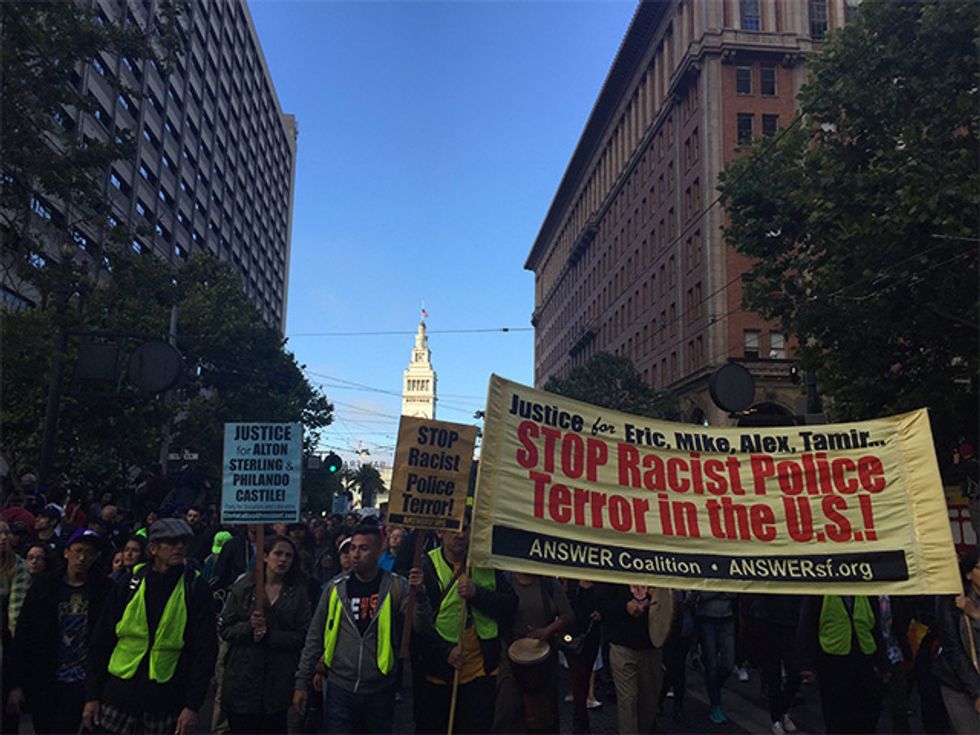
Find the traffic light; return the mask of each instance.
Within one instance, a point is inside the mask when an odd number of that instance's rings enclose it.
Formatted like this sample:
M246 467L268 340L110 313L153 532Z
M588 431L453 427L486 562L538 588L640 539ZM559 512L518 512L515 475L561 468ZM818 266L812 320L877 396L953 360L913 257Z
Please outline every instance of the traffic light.
M323 459L323 466L329 475L334 475L338 473L342 467L343 462L337 454L331 452Z

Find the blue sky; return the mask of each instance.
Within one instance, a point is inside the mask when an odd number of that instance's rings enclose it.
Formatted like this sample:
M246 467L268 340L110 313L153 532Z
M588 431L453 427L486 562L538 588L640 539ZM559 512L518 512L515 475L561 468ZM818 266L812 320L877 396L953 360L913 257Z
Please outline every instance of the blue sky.
M349 456L359 445L369 448L373 459L390 461L394 446L402 380L424 299L440 399L437 417L449 421L473 422L472 412L483 407L490 373L528 383L533 381L533 332L440 334L441 330L528 328L533 304L533 276L522 267L634 11L635 2L300 2L251 0L250 7L282 107L297 116L299 132L287 327L289 346L336 405L335 422L325 433L324 446ZM300 336L307 333L404 332L389 336Z

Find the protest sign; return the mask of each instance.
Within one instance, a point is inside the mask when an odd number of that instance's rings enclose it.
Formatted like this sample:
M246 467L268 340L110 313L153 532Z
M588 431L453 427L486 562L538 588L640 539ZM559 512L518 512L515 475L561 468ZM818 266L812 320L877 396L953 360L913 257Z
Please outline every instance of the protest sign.
M402 416L400 422L394 469L388 506L389 510L389 524L436 530L443 529L455 530L460 528L465 511L468 485L477 431L475 426Z
M299 518L302 452L302 429L299 423L256 423L225 423L221 517L223 523L260 524L279 522L296 522Z
M473 565L576 578L725 591L806 594L936 594L961 592L944 497L926 411L856 423L780 428L713 428L644 419L568 399L492 376L490 384L471 534L470 561Z

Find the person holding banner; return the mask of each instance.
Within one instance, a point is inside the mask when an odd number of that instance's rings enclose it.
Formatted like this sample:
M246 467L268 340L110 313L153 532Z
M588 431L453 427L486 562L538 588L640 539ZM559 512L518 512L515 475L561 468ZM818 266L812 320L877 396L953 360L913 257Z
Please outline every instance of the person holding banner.
M423 562L424 587L433 613L432 629L426 629L417 637L424 669L414 696L421 705L417 710L416 733L446 733L450 713L454 674L458 671L458 688L453 733L489 733L493 726L497 674L501 655L500 624L513 616L518 604L517 596L502 572L476 568L467 573L465 568L469 541L469 510L461 532L441 531L438 535L443 544L427 553Z
M880 631L880 618L877 597L827 595L822 597L808 597L802 603L798 633L798 640L805 662L815 664L826 733L874 733L881 707L881 688L880 673L888 670Z
M219 634L228 644L222 688L221 701L232 733L285 733L287 725L287 714L292 698L292 681L312 615L304 577L300 568L295 545L289 537L275 536L264 543L264 605L262 610L256 609L256 582L254 576L244 577L233 585L218 621Z
M938 603L938 623L941 648L933 670L939 681L943 700L954 730L958 734L980 732L980 558L978 554L978 547L974 546L961 560L959 565L961 576L964 581L964 594L955 598L940 599Z
M149 564L136 567L133 574L117 581L105 603L90 646L86 682L86 701L81 718L88 731L99 725L103 731L114 733L146 733L156 735L184 735L195 731L216 661L215 620L211 593L200 575L185 566L187 543L194 535L184 520L168 518L155 521L148 534Z
M610 659L617 701L618 732L622 735L638 733L644 735L653 731L663 676L663 647L670 629L673 616L673 600L670 590L636 585L605 585L600 594L599 607L606 636L610 642Z
M413 569L408 580L379 568L382 546L379 526L364 524L356 527L349 541L350 571L338 575L326 585L308 630L295 677L293 704L302 716L305 712L308 700L308 688L321 658L327 671L324 693L324 719L328 733L390 733L392 729L397 681L396 662L408 599L408 584L418 586L422 581L422 570ZM423 593L417 599L414 625L425 625L431 615Z

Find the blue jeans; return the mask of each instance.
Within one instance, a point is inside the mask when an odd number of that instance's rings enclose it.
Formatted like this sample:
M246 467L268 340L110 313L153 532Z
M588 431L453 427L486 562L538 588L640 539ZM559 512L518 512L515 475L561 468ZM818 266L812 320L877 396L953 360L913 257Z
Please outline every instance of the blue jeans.
M706 686L711 706L720 706L722 686L733 669L735 656L735 623L733 619L716 621L700 618L697 621L697 630L705 672Z
M392 733L396 687L392 685L379 692L362 694L349 691L328 682L324 689L324 722L325 732L329 735L371 735Z

